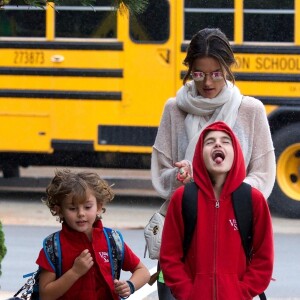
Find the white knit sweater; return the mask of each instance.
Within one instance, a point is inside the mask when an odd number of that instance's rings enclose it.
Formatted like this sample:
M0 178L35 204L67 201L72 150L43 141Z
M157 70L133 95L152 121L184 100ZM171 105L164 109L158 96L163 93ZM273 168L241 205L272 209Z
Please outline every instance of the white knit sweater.
M258 100L254 98L244 96L238 111L236 122L232 129L237 136L240 142L244 156L247 169L247 176L245 181L262 192L267 200L271 193L275 180L276 166L273 143L272 141L268 122L263 104ZM178 168L174 167L174 163L186 159L185 154L188 143L188 138L185 127L186 112L179 109L176 103L176 98L171 98L166 103L157 135L153 148L151 166L152 182L155 189L160 194L162 198L169 199L177 187L181 185L176 179Z

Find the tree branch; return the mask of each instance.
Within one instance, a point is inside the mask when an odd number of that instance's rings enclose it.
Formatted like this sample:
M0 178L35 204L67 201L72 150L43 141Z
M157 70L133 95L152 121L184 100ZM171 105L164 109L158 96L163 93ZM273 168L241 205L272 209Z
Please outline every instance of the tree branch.
M143 12L144 12L149 2L149 0L111 0L111 5L121 12L121 13L127 10L132 14L139 14ZM27 5L33 7L38 7L43 8L45 7L47 3L53 3L56 5L64 5L64 0L22 0L20 1L19 1L18 5ZM95 6L96 2L96 0L78 0L78 4L80 5L87 6ZM0 9L4 6L9 4L11 0L0 0Z

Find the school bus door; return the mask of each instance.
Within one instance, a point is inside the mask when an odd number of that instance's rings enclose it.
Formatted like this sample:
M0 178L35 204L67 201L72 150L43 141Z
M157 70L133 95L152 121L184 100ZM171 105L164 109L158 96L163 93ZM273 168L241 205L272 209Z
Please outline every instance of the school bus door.
M130 151L144 153L150 153L154 140L164 104L169 97L174 96L175 92L175 45L174 22L175 0L172 4L165 0L149 0L149 5L147 9L144 13L134 16L133 15L127 16L121 15L118 30L120 39L128 41L124 45L124 84L122 104L122 114L120 122L129 127L130 136L126 135L126 140L123 145L129 146ZM134 145L138 145L137 149Z

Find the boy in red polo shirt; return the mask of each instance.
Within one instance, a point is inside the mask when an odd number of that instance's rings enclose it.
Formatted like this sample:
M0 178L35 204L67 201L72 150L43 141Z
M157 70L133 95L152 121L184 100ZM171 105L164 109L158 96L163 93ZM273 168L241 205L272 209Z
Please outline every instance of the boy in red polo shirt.
M40 252L37 262L41 269L39 280L40 299L61 299L94 300L98 299L115 300L122 298L127 298L136 290L140 288L148 282L150 275L147 269L140 260L124 242L124 257L122 269L131 272L132 276L126 281L113 278L110 261L109 246L102 226L101 215L105 210L103 206L114 198L113 191L96 173L86 172L74 173L67 169L57 172L46 190L47 195L44 201L54 216L58 216L63 225L60 234L60 243L62 259L62 274L58 279L50 264L43 249Z

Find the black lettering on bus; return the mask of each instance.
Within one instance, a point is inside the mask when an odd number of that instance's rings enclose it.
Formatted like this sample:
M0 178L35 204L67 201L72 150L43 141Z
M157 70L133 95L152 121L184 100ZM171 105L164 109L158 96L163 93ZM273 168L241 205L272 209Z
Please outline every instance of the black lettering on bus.
M257 57L256 60L256 69L259 70L263 68L263 64L262 59L261 57Z
M15 51L14 54L14 64L24 64L28 65L39 64L41 65L45 63L45 56L43 51Z
M267 57L263 58L261 57L257 57L255 61L256 63L256 69L259 70L263 69L264 70L279 70L283 71L290 70L300 70L300 61L299 59L291 58L271 58Z
M298 58L297 61L297 65L296 63L297 67L296 65L296 70L300 71L300 62L299 64L300 60Z
M290 70L296 70L297 68L297 61L295 59L291 58L289 58L288 61L288 65Z
M36 63L42 64L46 63L45 62L44 52L40 51L36 52Z
M14 64L17 64L18 60L18 58L19 52L17 51L13 52L15 53L14 58Z
M288 61L288 69L291 70L298 70L299 72L300 68L299 63L299 59L291 58L289 58Z
M236 59L237 64L236 67L238 69L250 69L250 60L249 58L241 57L242 58L238 57Z
M286 65L282 67L280 65L281 63L278 59L274 58L271 60L271 69L275 70L278 69L286 69Z

